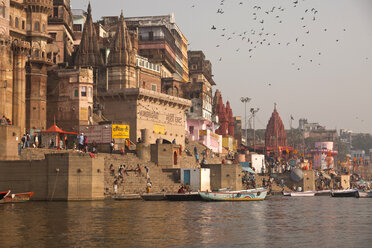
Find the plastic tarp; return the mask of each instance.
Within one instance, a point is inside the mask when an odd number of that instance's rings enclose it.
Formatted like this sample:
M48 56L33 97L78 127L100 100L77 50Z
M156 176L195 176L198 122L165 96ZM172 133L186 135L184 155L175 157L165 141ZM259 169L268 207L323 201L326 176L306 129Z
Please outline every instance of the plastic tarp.
M299 182L303 179L304 175L302 170L297 168L297 169L292 170L291 173L291 179L294 181Z

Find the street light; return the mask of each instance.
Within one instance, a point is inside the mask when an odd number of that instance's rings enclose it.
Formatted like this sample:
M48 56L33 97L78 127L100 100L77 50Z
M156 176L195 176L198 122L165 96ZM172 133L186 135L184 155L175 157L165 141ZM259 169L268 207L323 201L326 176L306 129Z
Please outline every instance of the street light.
M241 97L241 102L245 104L245 123L244 125L246 137L245 141L246 139L246 145L248 145L248 140L247 136L248 138L247 125L247 116L246 109L247 103L251 101L251 98L247 97Z
M253 130L254 130L253 134L254 138L253 141L254 139L253 144L254 152L256 151L255 146L255 115L260 109L258 108L254 109L256 108L251 108L250 111L252 113L253 121Z

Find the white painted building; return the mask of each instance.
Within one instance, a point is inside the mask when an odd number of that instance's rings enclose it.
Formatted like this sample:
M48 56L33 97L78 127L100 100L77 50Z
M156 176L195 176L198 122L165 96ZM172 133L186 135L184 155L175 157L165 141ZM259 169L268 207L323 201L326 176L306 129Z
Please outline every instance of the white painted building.
M185 169L181 169L181 184L184 185L188 184L190 187L191 191L195 192L200 190L201 191L210 191L210 169L208 168L183 168Z

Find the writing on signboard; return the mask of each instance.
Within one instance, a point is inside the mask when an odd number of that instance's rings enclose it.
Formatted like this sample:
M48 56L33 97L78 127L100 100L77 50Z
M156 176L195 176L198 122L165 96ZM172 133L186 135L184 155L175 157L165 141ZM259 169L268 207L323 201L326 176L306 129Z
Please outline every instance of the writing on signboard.
M129 129L130 131L129 125L112 125L112 138L115 139L129 139Z

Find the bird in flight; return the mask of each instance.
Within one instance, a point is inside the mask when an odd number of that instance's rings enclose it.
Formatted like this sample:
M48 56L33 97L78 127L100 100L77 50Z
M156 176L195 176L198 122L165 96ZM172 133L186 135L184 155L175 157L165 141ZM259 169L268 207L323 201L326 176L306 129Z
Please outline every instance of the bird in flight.
M214 25L210 28L213 30L216 30L216 27Z

